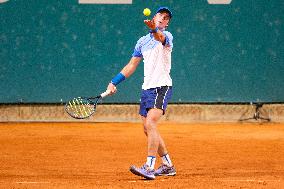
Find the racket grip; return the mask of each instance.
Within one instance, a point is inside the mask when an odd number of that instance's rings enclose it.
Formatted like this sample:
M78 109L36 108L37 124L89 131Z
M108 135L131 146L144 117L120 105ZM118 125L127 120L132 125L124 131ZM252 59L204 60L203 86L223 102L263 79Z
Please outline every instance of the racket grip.
M107 90L100 95L102 98L103 98L109 95L111 91L109 90Z

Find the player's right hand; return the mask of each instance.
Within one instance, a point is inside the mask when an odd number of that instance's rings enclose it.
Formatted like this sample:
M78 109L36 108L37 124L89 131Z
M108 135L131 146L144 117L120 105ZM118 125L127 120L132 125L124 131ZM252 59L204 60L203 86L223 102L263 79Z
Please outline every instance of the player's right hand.
M112 95L116 93L117 89L115 85L111 83L110 82L107 88L108 91L109 89L110 93L109 95Z
M148 27L150 29L155 29L156 28L156 24L155 24L153 19L151 20L144 20L144 22Z

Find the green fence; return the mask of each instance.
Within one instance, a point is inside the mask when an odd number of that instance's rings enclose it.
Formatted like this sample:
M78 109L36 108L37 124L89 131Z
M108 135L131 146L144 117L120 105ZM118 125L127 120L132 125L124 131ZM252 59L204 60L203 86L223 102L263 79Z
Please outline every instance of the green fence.
M205 1L172 0L166 1L154 0L137 1L133 0L131 4L80 4L74 0L51 0L47 1L29 0L11 0L0 5L0 103L57 103L75 96L92 96L105 90L108 83L130 59L135 45L140 36L146 35L148 31L143 22L145 16L141 13L146 6L154 12L161 5L170 7L173 12L173 18L168 29L174 36L174 48L172 58L173 97L172 102L194 103L205 102L248 102L252 101L269 102L284 102L283 21L284 4L282 0L273 0L247 1L233 0L230 5L212 5ZM134 75L118 86L119 91L116 95L106 99L106 102L131 103L139 102L140 92L143 79L143 61Z

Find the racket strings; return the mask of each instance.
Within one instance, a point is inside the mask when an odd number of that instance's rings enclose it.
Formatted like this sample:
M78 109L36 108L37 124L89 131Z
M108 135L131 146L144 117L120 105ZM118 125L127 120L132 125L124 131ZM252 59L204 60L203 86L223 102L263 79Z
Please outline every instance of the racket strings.
M93 104L89 104L91 103L87 100L80 98L76 98L70 101L69 100L68 106L66 108L67 111L75 117L80 118L84 118L90 116L92 114L93 114L95 108Z

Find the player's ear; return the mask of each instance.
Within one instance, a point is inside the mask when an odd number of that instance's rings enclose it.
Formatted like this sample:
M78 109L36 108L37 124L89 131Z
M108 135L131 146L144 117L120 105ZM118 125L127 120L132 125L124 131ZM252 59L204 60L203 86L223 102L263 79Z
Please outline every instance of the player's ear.
M167 28L169 26L170 20L169 20L166 26Z
M170 22L168 22L166 26L166 29L168 27Z

